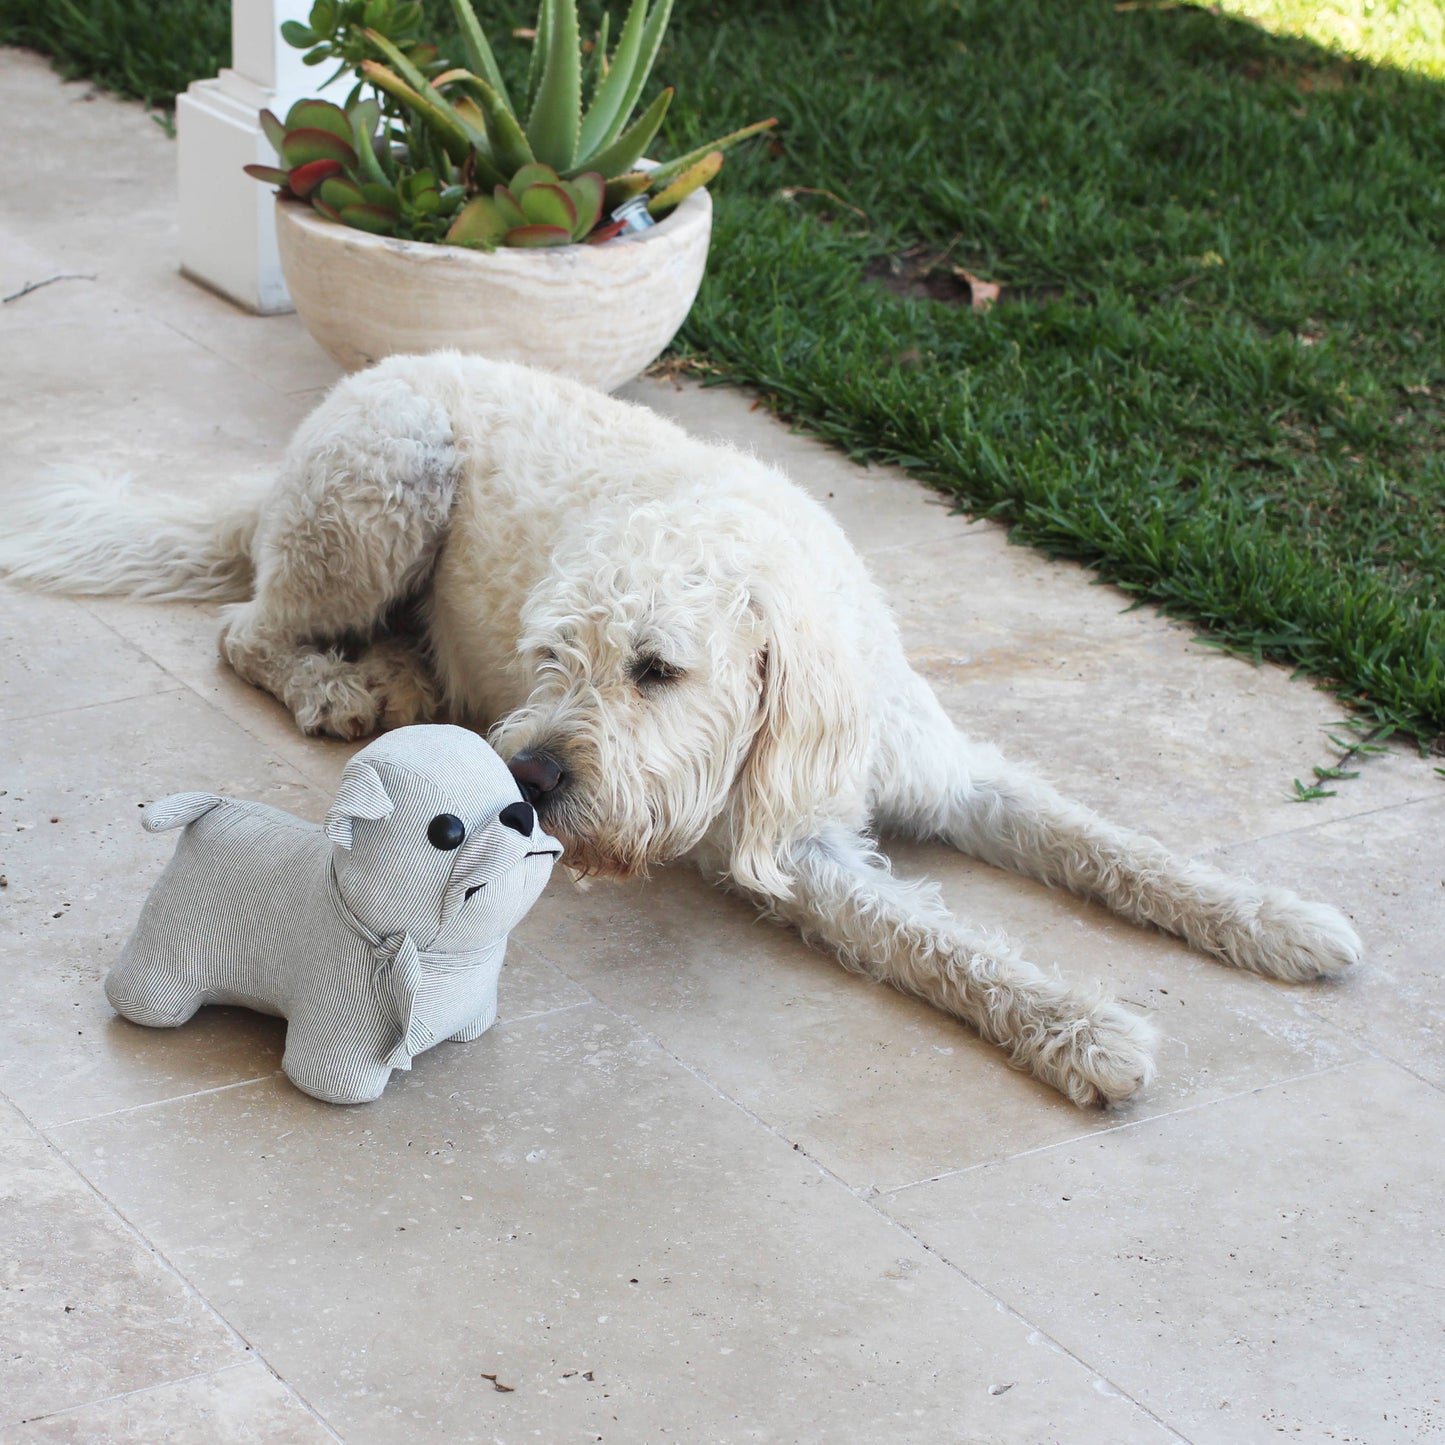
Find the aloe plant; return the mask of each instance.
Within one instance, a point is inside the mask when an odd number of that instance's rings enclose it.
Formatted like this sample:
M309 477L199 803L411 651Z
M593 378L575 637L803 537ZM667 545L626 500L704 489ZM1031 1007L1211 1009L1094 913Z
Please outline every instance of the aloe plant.
M262 122L282 165L247 167L248 173L311 205L330 219L380 233L480 247L557 245L609 239L625 225L611 213L643 197L648 217L659 220L718 173L726 148L775 124L771 119L748 126L652 169L639 164L659 133L674 91L664 88L636 119L632 118L670 18L673 0L634 0L610 54L606 15L585 65L575 0L541 0L523 107L515 106L470 0L451 0L467 64L454 66L418 34L423 8L413 0L316 0L306 25L288 20L281 33L313 66L334 60L359 78L344 108L317 99L298 102L283 122L263 111Z

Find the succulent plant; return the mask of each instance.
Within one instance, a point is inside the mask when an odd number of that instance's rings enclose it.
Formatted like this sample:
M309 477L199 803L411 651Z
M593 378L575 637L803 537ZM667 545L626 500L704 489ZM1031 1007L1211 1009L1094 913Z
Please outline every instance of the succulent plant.
M446 239L450 243L488 248L498 246L539 247L572 243L585 239L598 223L605 194L605 181L598 172L584 172L570 180L561 179L550 166L533 162L517 171L508 185L497 185L491 195L479 194L468 200L447 232Z
M441 240L467 196L464 185L442 182L432 169L404 170L390 146L378 144L377 130L380 108L375 100L358 99L346 111L328 101L309 99L296 102L283 123L268 111L261 112L261 124L283 164L278 167L250 164L243 169L254 178L277 185L282 194L308 202L325 218L376 234L401 235L420 240Z
M307 49L306 64L339 61L338 75L351 69L360 79L344 108L321 100L298 101L283 122L263 111L262 122L282 165L245 167L248 173L311 205L328 218L369 231L478 247L558 245L610 239L628 224L612 213L644 196L646 216L659 220L718 173L726 148L775 124L771 119L743 128L655 168L640 164L661 127L674 91L666 88L633 120L671 13L672 0L634 0L610 56L606 15L585 66L575 0L541 0L524 108L516 109L470 0L451 0L467 64L455 67L418 35L423 9L413 0L316 0L306 25L288 20L281 29L289 44Z

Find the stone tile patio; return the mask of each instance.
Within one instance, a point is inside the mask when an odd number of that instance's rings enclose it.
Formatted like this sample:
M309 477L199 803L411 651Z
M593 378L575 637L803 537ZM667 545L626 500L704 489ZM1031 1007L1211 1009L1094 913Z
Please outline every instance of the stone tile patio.
M1160 1079L1135 1107L1108 1115L1079 1113L927 1007L863 983L685 873L582 892L560 878L521 929L503 980L502 1023L474 1045L442 1045L366 1109L319 1105L284 1081L277 1021L219 1009L172 1035L113 1018L99 985L172 847L136 826L138 803L199 785L319 816L350 748L301 738L278 708L220 668L211 609L0 594L0 1222L0 1440L97 1442L698 1441L843 1442L1421 1441L1445 1436L1445 1098L1445 788L1426 760L1395 751L1319 804L1289 803L1290 780L1322 759L1335 705L1306 684L1195 645L1188 631L959 517L900 474L859 470L729 393L644 380L628 396L777 459L836 511L897 603L910 650L964 727L994 738L1091 803L1182 848L1336 902L1358 922L1369 962L1342 986L1294 989L1231 973L1092 907L931 847L896 849L900 869L938 876L955 908L1006 927L1038 958L1101 980L1159 1022ZM43 163L13 171L0 215L0 296L61 273L83 274L0 305L0 499L57 459L135 472L141 486L213 491L265 469L334 371L294 318L248 317L175 275L172 144L139 109L56 79L36 56L0 51L12 146ZM55 180L84 172L84 196Z

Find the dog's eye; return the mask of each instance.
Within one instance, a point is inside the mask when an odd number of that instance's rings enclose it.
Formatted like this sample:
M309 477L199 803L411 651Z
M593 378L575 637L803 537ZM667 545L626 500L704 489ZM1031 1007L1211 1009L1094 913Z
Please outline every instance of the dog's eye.
M449 851L458 848L465 839L466 831L462 820L451 814L443 814L434 817L428 825L427 836L432 845L439 850Z
M681 678L684 674L682 669L653 656L647 656L637 659L634 665L633 677L639 687L651 687L671 682Z

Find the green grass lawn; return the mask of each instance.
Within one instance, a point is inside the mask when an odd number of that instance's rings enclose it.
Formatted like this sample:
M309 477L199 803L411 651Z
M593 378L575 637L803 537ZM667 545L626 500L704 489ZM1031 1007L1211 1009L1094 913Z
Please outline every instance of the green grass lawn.
M68 77L86 77L153 106L171 107L175 95L195 79L211 76L230 61L230 0L67 0L0 0L0 43L30 46L54 57L57 69Z
M900 462L971 510L1008 520L1019 539L1085 561L1131 592L1197 620L1222 644L1292 664L1326 681L1366 715L1426 743L1445 734L1445 48L1438 7L1423 0L1226 0L1223 11L1099 0L682 1L655 75L679 86L667 134L674 150L767 114L781 118L776 142L731 156L715 189L716 225L708 278L678 346L707 375L749 382L778 409L863 458ZM161 84L124 36L138 34L139 0L57 0L43 22L17 0L0 0L0 36L54 50L86 24L100 37L80 47L103 80L154 100L221 62L186 50ZM1239 11L1288 29L1299 14L1370 61L1266 30ZM972 307L963 273L1004 288L991 310ZM532 11L479 5L498 35ZM182 9L226 15L224 4L188 0ZM524 44L504 45L503 65L525 63Z

